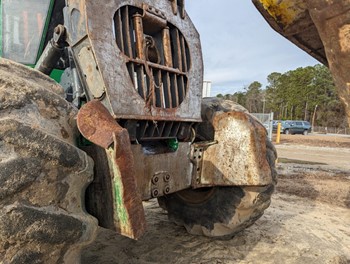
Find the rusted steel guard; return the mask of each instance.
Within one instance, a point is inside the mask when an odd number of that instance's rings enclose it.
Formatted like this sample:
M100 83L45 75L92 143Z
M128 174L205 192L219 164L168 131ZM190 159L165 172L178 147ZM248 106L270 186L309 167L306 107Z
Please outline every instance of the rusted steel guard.
M111 175L111 179L113 188L114 208L114 223L117 230L123 235L135 239L141 238L146 228L146 222L141 198L137 191L135 175L134 160L132 153L128 132L117 123L102 103L96 100L86 103L79 111L77 119L78 129L85 138L99 146L106 149Z

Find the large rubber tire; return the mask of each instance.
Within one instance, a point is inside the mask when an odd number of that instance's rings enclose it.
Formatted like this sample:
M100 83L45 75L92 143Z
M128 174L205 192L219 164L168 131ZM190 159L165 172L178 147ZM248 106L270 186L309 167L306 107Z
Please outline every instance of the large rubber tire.
M93 177L93 162L85 153L74 146L76 131L75 121L76 109L63 98L62 88L45 75L21 65L4 59L0 59L0 236L0 263L80 263L80 248L94 240L97 228L97 221L85 212L84 205L84 190Z
M270 141L267 139L260 144L266 144L266 157L271 169L272 183L266 186L246 186L216 187L199 189L195 190L189 189L165 196L158 199L160 206L168 211L168 215L169 219L177 224L185 227L188 232L192 234L225 239L230 238L239 232L250 226L263 215L264 210L270 206L271 198L277 179L277 175L275 167L275 163L277 156L276 150ZM209 121L215 111L236 111L247 112L244 108L230 101L224 101L216 99L205 99L202 106L202 118L204 122L198 129L199 136L201 140L212 140L214 135L214 130Z

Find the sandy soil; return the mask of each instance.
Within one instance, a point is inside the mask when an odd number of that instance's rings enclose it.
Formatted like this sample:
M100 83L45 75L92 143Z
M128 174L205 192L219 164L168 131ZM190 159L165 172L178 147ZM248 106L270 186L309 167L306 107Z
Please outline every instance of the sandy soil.
M335 168L331 158L326 165L314 164L318 161L316 155L311 164L304 162L300 163L286 159L277 166L279 173L279 181L271 205L254 225L237 235L232 240L213 240L208 238L192 236L186 233L184 229L169 222L165 212L159 208L155 200L144 203L149 227L147 232L141 240L135 241L116 235L112 232L101 228L96 242L84 251L82 262L87 264L98 263L189 263L214 264L229 263L314 263L343 264L350 263L350 171L346 168ZM345 149L350 146L350 138L331 137L319 136L323 139L310 136L288 136L288 140L281 144L291 144L297 146L300 150L304 146L310 146Z
M287 135L281 134L281 141L280 139L281 144L286 145L297 145L325 147L342 148L350 148L350 135L347 136L330 134L331 135L325 134L310 134L306 136L297 134L295 135ZM273 142L275 142L276 136L274 133L273 138Z

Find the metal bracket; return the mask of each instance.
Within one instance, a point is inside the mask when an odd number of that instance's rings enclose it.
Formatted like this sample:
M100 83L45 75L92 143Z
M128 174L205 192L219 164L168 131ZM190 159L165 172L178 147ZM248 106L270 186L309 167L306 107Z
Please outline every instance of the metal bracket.
M191 155L191 160L194 165L192 181L192 186L196 186L196 185L200 184L201 180L202 169L203 161L203 155L205 150L209 147L213 145L218 144L218 141L214 140L216 141L208 141L196 142L192 144Z
M100 99L104 96L105 92L105 89L103 80L100 72L96 63L96 62L91 46L87 46L82 48L78 54L81 69L85 78L85 80L91 92L95 99Z

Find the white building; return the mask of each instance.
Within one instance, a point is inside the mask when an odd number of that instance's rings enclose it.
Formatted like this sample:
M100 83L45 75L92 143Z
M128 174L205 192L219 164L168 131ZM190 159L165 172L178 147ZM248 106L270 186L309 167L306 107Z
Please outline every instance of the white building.
M203 81L203 86L202 97L210 97L212 82L210 81Z

